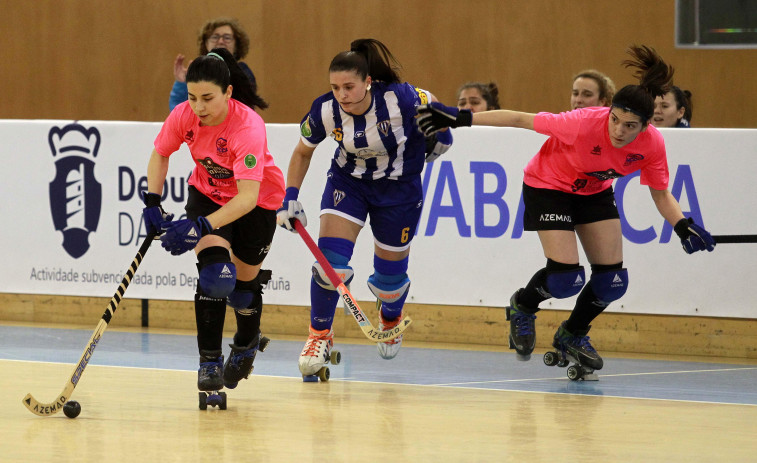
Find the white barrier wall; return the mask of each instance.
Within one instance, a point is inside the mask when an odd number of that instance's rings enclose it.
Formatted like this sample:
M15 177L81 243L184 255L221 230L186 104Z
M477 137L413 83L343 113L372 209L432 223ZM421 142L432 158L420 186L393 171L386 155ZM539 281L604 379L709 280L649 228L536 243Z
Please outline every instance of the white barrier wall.
M2 234L5 260L0 270L0 292L112 297L144 234L138 190L146 188L146 164L161 124L93 121L0 121L0 149L5 175L2 183ZM533 132L515 129L469 128L456 130L454 147L424 171L425 206L410 258L411 295L408 301L425 304L505 306L514 290L523 285L545 262L536 234L522 231L520 195L523 168L545 138ZM630 283L627 294L607 310L621 312L757 318L751 288L757 273L757 244L723 244L714 251L685 255L675 234L657 212L647 190L634 176L616 181L616 197L621 211L624 234L625 266L629 269ZM753 177L757 167L757 130L664 129L671 174L671 191L681 199L681 206L714 234L757 234L753 213L757 207ZM311 255L298 236L279 229L264 267L274 271L274 278L264 296L267 304L308 305ZM132 298L192 300L197 276L192 253L173 258L156 243L150 250L126 295ZM318 209L325 176L335 145L328 140L318 148L300 196L309 218L308 230L315 237L318 233ZM185 146L171 158L164 209L181 214L186 197L186 178L193 165ZM368 229L359 237L352 263L356 273L351 290L361 301L373 298L364 282L372 272L373 241ZM269 148L284 172L299 135L297 125L268 125ZM551 301L550 308L571 309L574 299Z

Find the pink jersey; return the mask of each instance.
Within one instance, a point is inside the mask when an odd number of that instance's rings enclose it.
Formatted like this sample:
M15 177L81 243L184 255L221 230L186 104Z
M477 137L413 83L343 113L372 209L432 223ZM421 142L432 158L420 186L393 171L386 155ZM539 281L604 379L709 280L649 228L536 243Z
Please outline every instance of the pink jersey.
M534 117L534 130L550 137L524 169L524 183L532 187L550 189L584 195L595 194L610 187L614 179L640 170L640 183L659 190L668 189L669 174L663 137L655 127L649 125L632 142L621 148L614 148L609 137L608 126L610 108L585 108L559 114L539 113Z
M220 205L224 205L238 193L236 181L242 179L253 180L261 183L256 206L271 210L280 209L285 192L283 173L275 164L267 146L267 139L264 121L256 112L237 100L229 99L229 114L219 126L201 126L199 119L192 110L187 101L176 106L164 123L161 130L154 143L155 149L160 155L168 157L179 149L182 143L187 144L195 162L195 166L188 183Z

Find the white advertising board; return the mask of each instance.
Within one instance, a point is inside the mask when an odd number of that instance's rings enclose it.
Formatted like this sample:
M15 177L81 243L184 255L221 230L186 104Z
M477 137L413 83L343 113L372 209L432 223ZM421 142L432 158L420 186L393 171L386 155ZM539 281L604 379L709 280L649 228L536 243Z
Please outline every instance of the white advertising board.
M41 121L0 121L0 152L6 175L0 186L3 194L1 235L6 246L4 264L0 268L0 292L111 297L144 236L138 191L146 186L146 166L160 123ZM536 234L522 231L520 195L523 168L546 138L529 130L478 128L456 129L453 148L424 171L425 205L410 257L411 292L408 301L425 304L504 306L515 289L524 285L545 262ZM658 214L646 187L639 186L638 175L616 180L616 194L624 232L624 262L630 273L629 292L607 311L754 318L757 314L748 291L757 273L757 244L722 244L712 253L685 254L671 228ZM714 234L756 234L757 226L751 214L757 207L753 174L757 169L757 130L695 129L664 129L671 175L670 189L680 200L683 209ZM272 269L275 275L264 295L268 304L309 305L310 267L314 259L298 236L279 229L264 267ZM175 258L156 244L149 251L125 297L192 301L196 280L195 259L191 252ZM326 173L336 144L326 141L317 149L300 196L309 218L308 230L315 238L318 234L318 210ZM164 209L181 215L186 197L186 179L193 165L185 146L171 158ZM356 274L351 290L360 301L373 298L364 282L372 272L373 239L367 227L359 237L351 264ZM284 173L299 135L295 124L268 124L269 148ZM553 300L542 306L570 310L575 299Z

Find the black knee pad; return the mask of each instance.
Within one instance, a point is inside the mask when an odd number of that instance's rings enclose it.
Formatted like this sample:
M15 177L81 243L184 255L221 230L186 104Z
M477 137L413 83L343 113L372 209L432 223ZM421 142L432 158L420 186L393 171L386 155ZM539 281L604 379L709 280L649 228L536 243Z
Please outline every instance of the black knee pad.
M256 278L250 281L246 281L237 280L234 289L228 297L228 304L237 312L249 309L262 309L262 299L263 289L271 279L272 271L261 269Z

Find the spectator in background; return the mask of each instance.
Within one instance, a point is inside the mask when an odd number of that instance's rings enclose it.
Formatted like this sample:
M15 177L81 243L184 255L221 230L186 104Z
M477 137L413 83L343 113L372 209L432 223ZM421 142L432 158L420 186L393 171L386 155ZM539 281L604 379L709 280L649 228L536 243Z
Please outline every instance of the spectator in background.
M665 127L671 127L686 128L690 127L693 109L691 99L692 93L687 90L683 90L676 86L672 86L670 91L664 95L656 97L654 114L652 124L658 128Z
M205 55L214 48L223 48L228 50L236 60L238 65L253 85L253 90L257 91L256 79L250 68L240 60L248 54L250 41L248 35L236 19L222 17L206 22L198 35L199 56ZM169 109L173 110L175 106L187 100L187 93L186 76L188 63L184 65L185 55L178 54L174 63L174 71L175 81L169 99Z
M570 102L571 110L587 107L609 107L615 92L615 86L612 80L604 74L596 70L588 69L574 75Z
M459 109L469 109L472 113L490 110L500 109L498 98L498 88L495 82L486 83L476 82L468 82L461 86L457 93L457 105Z

